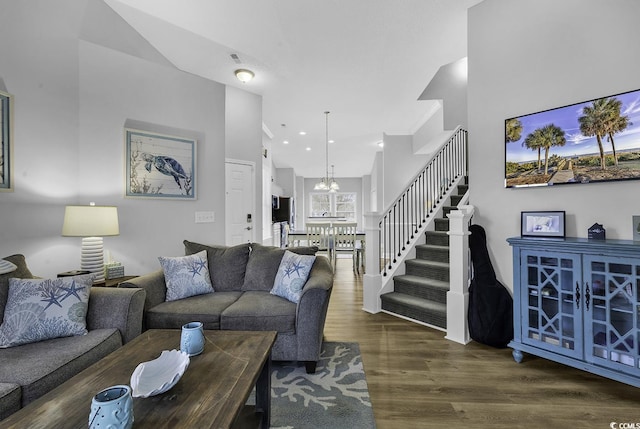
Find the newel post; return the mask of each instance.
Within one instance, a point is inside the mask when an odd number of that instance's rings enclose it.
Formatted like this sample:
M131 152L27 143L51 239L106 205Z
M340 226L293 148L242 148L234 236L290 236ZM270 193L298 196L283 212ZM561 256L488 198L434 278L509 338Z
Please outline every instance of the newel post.
M365 273L363 277L363 310L372 313L378 313L381 309L381 303L380 296L382 285L382 277L380 273L380 261L379 224L380 214L376 213L365 213L364 218L365 222L364 229L366 237L365 242L366 246L365 253Z
M471 341L469 334L467 313L468 309L469 263L469 223L474 211L474 207L470 205L462 205L455 211L451 211L447 216L449 220L449 249L450 255L449 259L450 267L450 289L447 293L447 334L445 338L465 345Z

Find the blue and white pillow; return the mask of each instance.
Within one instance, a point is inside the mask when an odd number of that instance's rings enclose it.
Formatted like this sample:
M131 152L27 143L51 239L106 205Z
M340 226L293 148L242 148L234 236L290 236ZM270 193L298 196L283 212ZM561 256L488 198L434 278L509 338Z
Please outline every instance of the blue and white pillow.
M96 274L87 275L49 279L26 279L10 278L7 303L5 309L2 325L0 325L0 349L49 339L87 334L86 317L90 292Z
M273 286L270 293L286 299L295 303L299 302L303 287L306 282L316 257L315 255L302 255L296 254L287 250L284 254L280 263Z
M177 300L193 296L214 292L210 278L207 257L207 253L204 249L203 251L190 255L182 257L160 257L158 258L163 269L167 288L166 301L170 301Z

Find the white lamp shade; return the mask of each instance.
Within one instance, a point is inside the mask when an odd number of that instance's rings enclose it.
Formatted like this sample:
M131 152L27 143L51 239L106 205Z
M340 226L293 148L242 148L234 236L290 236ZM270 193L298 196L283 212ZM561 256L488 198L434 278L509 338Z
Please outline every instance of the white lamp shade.
M314 185L314 190L327 190L329 189L326 182L324 178L319 182Z
M83 237L82 241L81 260L81 269L95 274L94 281L99 283L104 281L104 265L103 236L108 236L119 235L119 228L117 208L113 206L99 206L92 205L88 206L66 206L62 232L62 236L68 236Z
M97 237L119 235L119 228L117 207L113 206L66 206L62 232L63 236L92 237L99 236Z

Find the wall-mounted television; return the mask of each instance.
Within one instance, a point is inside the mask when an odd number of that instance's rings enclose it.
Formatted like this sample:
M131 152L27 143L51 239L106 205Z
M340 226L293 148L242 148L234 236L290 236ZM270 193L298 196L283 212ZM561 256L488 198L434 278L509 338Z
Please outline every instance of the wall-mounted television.
M511 118L505 119L505 187L510 188L571 184L640 179L640 90L636 90Z

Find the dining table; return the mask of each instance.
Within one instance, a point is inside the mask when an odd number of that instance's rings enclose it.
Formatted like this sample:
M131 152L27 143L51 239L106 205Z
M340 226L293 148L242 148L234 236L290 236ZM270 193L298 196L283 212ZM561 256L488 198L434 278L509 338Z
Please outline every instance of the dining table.
M364 270L364 264L365 262L364 257L366 237L365 232L356 230L356 245L357 249L356 254L356 261L354 261L356 269L359 273L361 268ZM290 247L301 246L307 244L307 232L304 230L288 230L287 246ZM331 239L330 243L332 243Z
M305 243L307 239L307 235L306 231L302 230L290 230L288 233L288 246L297 246L301 245ZM360 240L360 241L364 247L365 238L366 236L364 231L356 231L356 240Z

